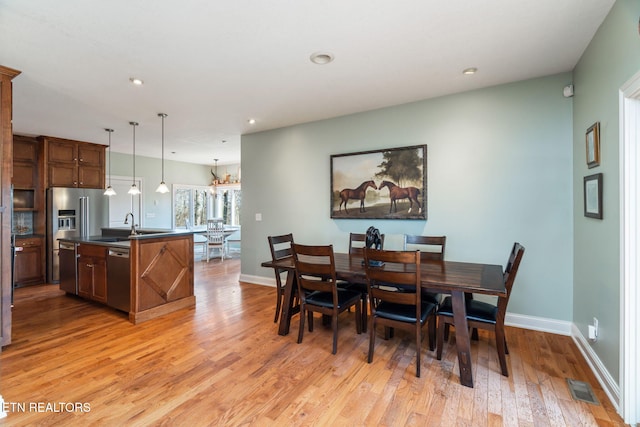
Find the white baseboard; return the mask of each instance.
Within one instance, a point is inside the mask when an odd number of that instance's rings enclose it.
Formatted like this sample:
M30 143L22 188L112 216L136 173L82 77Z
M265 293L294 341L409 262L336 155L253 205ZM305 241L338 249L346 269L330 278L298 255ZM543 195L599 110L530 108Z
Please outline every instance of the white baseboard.
M276 287L275 278L267 278L262 276L248 275L244 274L240 274L239 279L240 282L272 287Z
M561 335L570 336L572 332L572 323L567 321L562 321L553 319L517 314L506 312L505 325L510 326L539 331L552 333Z
M606 368L580 331L574 323L572 326L572 337L577 346L590 367L592 371L618 413L620 413L620 390L619 386Z

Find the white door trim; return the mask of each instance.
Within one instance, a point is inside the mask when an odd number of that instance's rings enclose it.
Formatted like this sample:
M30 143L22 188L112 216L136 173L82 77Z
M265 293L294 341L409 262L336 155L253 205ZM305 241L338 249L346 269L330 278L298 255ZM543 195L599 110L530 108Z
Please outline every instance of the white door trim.
M621 291L620 296L620 330L621 334L620 363L620 412L626 423L633 425L640 423L640 369L638 361L640 360L640 309L640 265L638 261L640 245L640 198L638 193L640 189L640 152L638 140L640 136L640 71L621 87L619 96L620 128L620 254Z

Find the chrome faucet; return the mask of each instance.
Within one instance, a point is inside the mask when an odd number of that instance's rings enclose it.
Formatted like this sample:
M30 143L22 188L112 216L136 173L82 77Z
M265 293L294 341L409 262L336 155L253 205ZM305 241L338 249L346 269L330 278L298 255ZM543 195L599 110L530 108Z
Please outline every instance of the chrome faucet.
M137 234L135 221L133 213L129 212L130 213L127 213L125 217L124 224L127 225L129 216L131 216L131 230L130 235L135 235Z

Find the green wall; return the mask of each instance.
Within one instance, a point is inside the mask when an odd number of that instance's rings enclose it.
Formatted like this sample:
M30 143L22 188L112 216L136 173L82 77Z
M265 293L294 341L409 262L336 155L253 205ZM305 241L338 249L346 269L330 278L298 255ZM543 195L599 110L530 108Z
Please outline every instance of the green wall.
M574 212L574 323L586 338L588 324L592 323L594 316L599 319L599 332L598 341L590 344L613 378L619 379L620 337L620 238L619 137L619 88L640 69L640 37L638 33L638 19L640 15L640 3L636 0L618 0L596 34L574 70L574 80L575 90L573 124L574 142L573 186ZM603 173L603 220L587 218L583 216L583 177L596 173ZM588 127L599 121L601 131L601 162L599 167L588 169L585 160L585 133Z
M260 267L260 262L270 258L266 236L292 232L296 241L309 244L334 244L335 251L347 251L348 232L363 232L372 224L386 234L385 248L401 249L403 233L414 234L447 235L447 259L505 264L513 242L519 240L527 249L509 307L510 312L571 322L573 305L572 146L572 100L562 97L562 88L571 81L571 74L557 75L270 131L242 136L243 209L242 275L272 278L273 271ZM330 218L330 155L419 144L428 144L428 221L388 220L334 220ZM262 215L262 221L255 221L258 213Z

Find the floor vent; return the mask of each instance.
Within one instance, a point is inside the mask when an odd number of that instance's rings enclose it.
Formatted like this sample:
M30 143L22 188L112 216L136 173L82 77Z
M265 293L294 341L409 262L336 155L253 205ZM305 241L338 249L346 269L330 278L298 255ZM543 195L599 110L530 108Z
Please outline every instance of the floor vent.
M572 396L574 400L578 400L597 405L599 405L599 402L596 397L591 387L588 383L571 379L567 379L568 386Z

